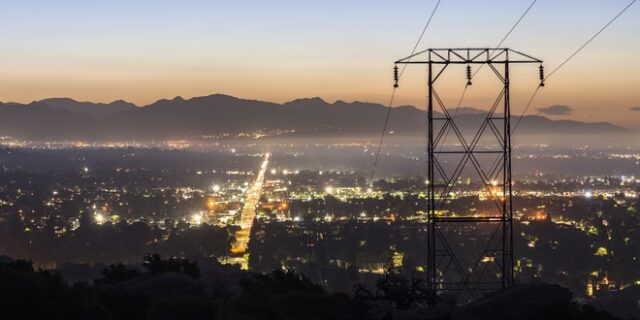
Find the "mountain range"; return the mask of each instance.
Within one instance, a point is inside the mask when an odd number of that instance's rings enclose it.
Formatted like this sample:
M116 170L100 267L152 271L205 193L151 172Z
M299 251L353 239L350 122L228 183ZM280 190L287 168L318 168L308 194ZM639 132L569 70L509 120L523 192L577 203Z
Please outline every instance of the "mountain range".
M261 132L269 135L278 134L291 137L334 136L379 136L387 111L386 106L374 103L340 101L329 103L317 97L295 100L281 104L243 99L220 94L185 99L178 97L170 100L164 99L146 106L139 106L120 100L108 104L77 101L69 98L54 98L35 101L29 104L9 103L0 103L0 134L18 139L41 141L75 140L94 141L108 141L188 139L206 136L222 136L233 137L253 132ZM568 135L626 133L627 129L607 122L590 123L568 120L554 120L538 115L523 116L518 132L525 134L549 134ZM401 136L425 136L427 113L410 105L393 108L387 130ZM487 114L483 110L468 107L460 109L456 117L459 127L476 127ZM512 121L517 122L518 118L514 117Z

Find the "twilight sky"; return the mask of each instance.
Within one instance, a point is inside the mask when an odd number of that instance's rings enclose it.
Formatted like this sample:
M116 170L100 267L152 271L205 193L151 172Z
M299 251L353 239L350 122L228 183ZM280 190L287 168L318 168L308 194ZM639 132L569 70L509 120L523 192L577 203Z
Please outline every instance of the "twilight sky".
M390 95L393 61L409 54L436 0L397 0L249 1L77 0L3 0L0 5L0 101L28 102L42 98L67 96L80 100L103 102L123 99L142 105L179 95L186 97L222 93L248 98L280 102L302 97L320 96L328 101L355 100L387 103ZM564 108L542 109L554 105L568 106L572 114L550 116L592 121L609 121L636 128L640 127L640 112L631 109L640 106L640 47L640 4L636 4L578 56L551 78L530 110L568 110ZM627 4L628 0L540 0L504 45L544 59L548 71L556 66ZM420 47L494 47L529 4L531 0L442 0L441 5ZM425 68L409 67L399 91L397 103L425 107ZM536 85L537 65L513 69L513 104L516 111L529 98ZM487 69L480 73L463 105L486 108L496 91ZM443 82L440 90L446 102L454 106L465 83L463 69L454 69Z

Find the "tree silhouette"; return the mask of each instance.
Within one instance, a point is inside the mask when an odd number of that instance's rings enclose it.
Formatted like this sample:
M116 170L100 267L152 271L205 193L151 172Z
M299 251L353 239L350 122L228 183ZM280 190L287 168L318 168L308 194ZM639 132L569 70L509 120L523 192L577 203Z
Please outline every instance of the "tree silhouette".
M158 273L171 272L183 272L188 275L197 280L200 276L199 268L196 262L192 262L185 258L177 258L173 257L166 260L162 259L159 254L149 254L144 257L143 267L147 269L152 274Z

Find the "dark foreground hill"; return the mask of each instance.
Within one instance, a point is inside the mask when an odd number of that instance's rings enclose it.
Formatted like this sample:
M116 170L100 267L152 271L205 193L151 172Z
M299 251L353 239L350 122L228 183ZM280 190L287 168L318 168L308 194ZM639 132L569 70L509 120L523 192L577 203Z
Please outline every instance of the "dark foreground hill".
M341 293L329 293L322 287L294 273L279 271L265 275L248 273L219 266L209 274L201 274L197 265L187 260L176 259L164 260L156 256L146 256L144 270L114 264L103 271L103 277L92 284L86 283L67 284L59 274L34 270L31 264L25 261L0 261L0 316L5 319L236 319L488 319L616 319L609 314L571 301L571 293L566 289L548 284L522 285L488 295L473 303L462 307L442 304L436 309L426 308L423 300L417 299L407 304L397 304L398 298L409 294L400 287L388 287L382 281L375 296L350 295Z
M338 101L331 104L319 98L301 99L282 104L243 99L218 94L185 100L180 97L170 100L161 100L147 106L139 107L124 101L118 101L108 104L81 102L66 98L47 99L24 105L13 103L0 104L0 134L20 139L44 141L77 139L98 141L102 140L117 141L183 139L216 136L234 137L255 134L279 135L289 137L330 136L375 136L379 135L387 111L385 106L376 103ZM522 133L537 133L567 135L626 133L627 129L607 123L587 123L565 120L555 121L542 116L525 116L518 130ZM410 106L404 106L393 109L388 129L396 134L423 137L426 126L426 112ZM461 127L476 127L485 115L484 111L463 107L457 117Z

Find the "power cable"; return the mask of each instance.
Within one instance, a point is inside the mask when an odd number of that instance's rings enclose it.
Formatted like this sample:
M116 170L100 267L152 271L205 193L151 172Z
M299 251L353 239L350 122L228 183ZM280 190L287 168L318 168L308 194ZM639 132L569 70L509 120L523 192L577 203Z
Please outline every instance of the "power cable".
M387 110L384 123L383 128L380 139L378 145L375 158L369 180L369 184L373 184L373 179L376 171L382 146L386 132L391 112L397 89L397 86L394 86L393 90ZM441 0L438 0L429 17L427 22L422 31L418 39L411 52L410 56L415 53L427 30L430 25L437 10L440 4ZM404 73L408 65L404 64L397 78L400 79Z
M638 0L633 0L610 20L599 30L576 50L570 55L559 65L550 72L544 79L545 81L548 79L564 66L586 47L604 31L634 4ZM518 119L512 131L512 135L516 131L521 121L534 100L536 96L540 91L540 86L538 86L529 100L522 113Z
M511 27L508 31L494 48L492 52L499 48L506 40L521 22L529 12L538 0L533 0L531 3ZM452 117L452 120L454 120L458 114L465 96L470 85L471 84L467 83L464 88ZM448 127L443 137L442 142L440 146L440 151L442 151L445 142L448 135L450 131L450 127ZM472 78L481 70L484 65L483 63L479 68L475 70L471 77Z

